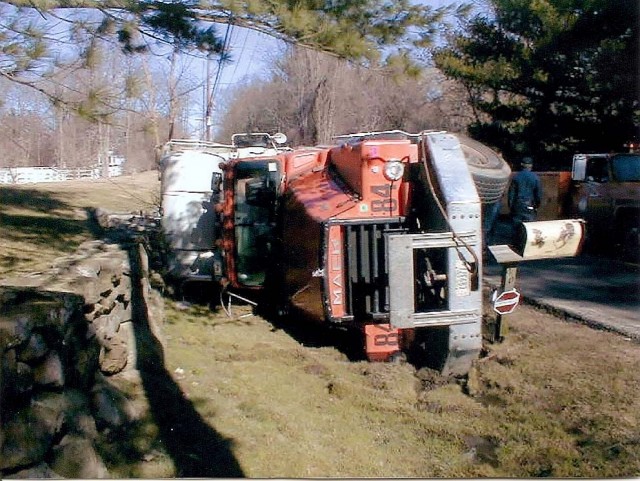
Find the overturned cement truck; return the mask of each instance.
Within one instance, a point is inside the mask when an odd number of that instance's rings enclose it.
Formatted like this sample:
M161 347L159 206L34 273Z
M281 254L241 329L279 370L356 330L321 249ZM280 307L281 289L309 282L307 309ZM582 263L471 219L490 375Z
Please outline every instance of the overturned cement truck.
M429 352L443 374L465 374L482 349L482 254L481 203L499 199L509 179L510 168L495 152L465 137L445 132L425 132L418 134L391 131L353 134L336 138L336 146L306 147L259 156L229 159L219 164L223 177L213 193L215 221L210 233L212 255L220 258L221 266L211 272L212 282L254 300L263 313L290 317L289 322L318 321L361 332L365 352L369 360L389 360L417 349ZM215 179L219 174L214 169L208 178Z
M334 145L285 149L282 135L240 134L231 145L174 145L162 161L162 225L169 245L170 272L178 281L209 280L212 297L227 292L255 302L261 312L300 323L318 321L342 329L358 330L368 360L387 361L417 350L428 352L442 374L465 374L482 349L482 256L481 203L498 202L509 180L510 170L502 158L486 146L458 134L434 131L410 134L400 131L355 133L337 137Z

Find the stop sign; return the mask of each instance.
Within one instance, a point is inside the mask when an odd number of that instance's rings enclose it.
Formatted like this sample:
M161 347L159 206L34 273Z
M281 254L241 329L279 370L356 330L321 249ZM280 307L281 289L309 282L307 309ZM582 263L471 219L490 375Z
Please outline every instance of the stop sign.
M520 300L520 293L513 289L513 290L502 292L495 300L493 306L495 312L502 315L509 314L513 312L518 305Z

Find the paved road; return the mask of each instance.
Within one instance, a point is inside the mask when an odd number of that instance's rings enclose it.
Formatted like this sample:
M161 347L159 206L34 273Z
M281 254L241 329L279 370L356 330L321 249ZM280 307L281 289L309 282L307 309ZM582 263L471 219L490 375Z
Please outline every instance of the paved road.
M617 332L634 339L640 340L640 266L607 259L598 258L582 255L574 258L549 259L524 262L519 264L516 285L525 302L542 306L564 314L592 326ZM490 258L484 266L484 282L493 287L499 287L503 268ZM505 239L498 236L498 241Z

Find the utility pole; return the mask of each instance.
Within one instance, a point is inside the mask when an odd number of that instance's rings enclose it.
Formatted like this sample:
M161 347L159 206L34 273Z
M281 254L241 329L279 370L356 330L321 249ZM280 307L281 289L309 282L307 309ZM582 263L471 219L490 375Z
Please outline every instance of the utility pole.
M204 129L204 140L209 141L211 140L212 113L213 101L213 93L211 90L211 85L210 81L211 73L211 54L208 54L206 60L206 83L205 102Z

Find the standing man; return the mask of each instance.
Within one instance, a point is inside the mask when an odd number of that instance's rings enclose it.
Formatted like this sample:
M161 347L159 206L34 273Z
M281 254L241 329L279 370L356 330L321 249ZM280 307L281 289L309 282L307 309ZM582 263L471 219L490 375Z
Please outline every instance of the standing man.
M524 157L521 162L521 170L512 179L508 195L508 203L510 210L513 223L514 233L518 233L521 223L526 222L536 221L537 210L541 204L542 194L541 182L537 174L532 172L533 162L531 157Z

